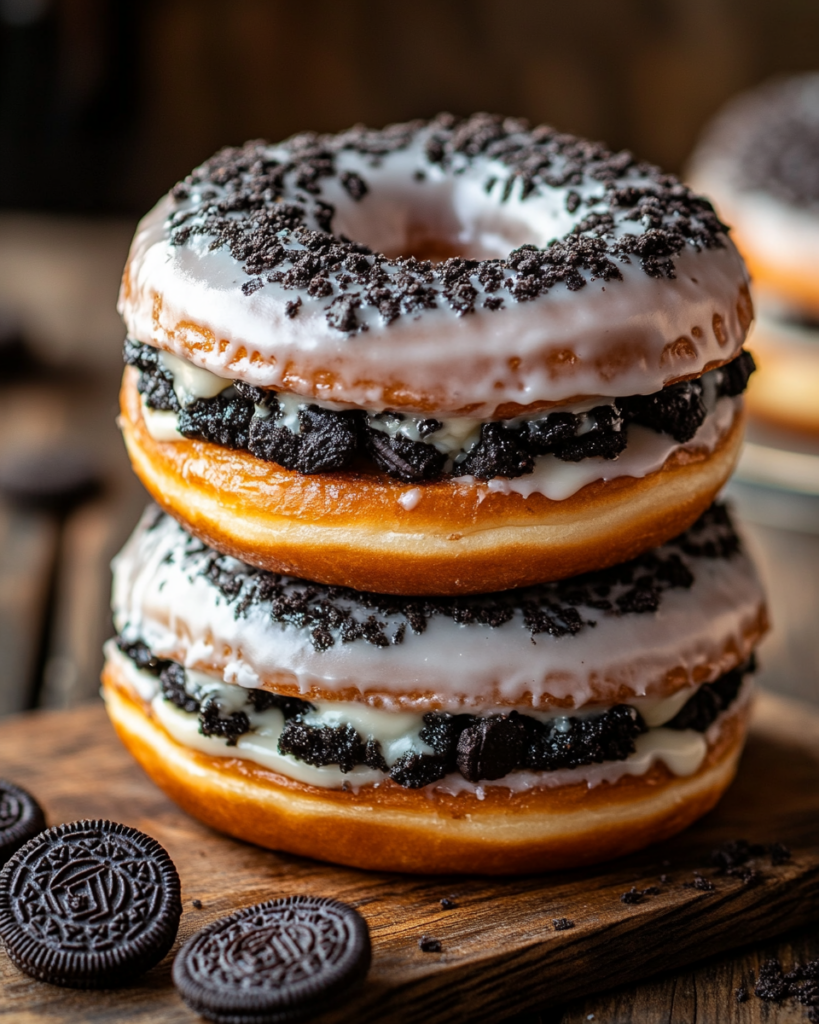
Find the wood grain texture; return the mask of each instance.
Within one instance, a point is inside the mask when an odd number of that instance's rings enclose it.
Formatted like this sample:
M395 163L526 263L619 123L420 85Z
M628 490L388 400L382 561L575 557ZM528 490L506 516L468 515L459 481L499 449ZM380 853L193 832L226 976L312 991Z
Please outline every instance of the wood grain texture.
M805 962L819 957L819 935L815 926L794 932L787 940L765 943L740 955L725 956L689 971L677 972L636 985L625 986L615 991L582 999L563 1009L526 1014L506 1024L587 1024L590 1020L602 1024L723 1024L807 1024L806 1009L793 1000L777 1005L760 1000L753 995L754 980L762 963L770 957L777 957L787 971L794 962ZM749 998L741 1002L736 1000L736 991L741 985L745 986Z
M623 146L667 167L680 167L705 117L734 92L777 72L814 67L819 10L806 0L748 0L740 5L724 0L623 0L615 6L596 0L577 5L520 0L512 7L497 0L416 0L411 4L385 4L370 0L316 0L308 5L278 0L167 0L160 4L138 5L140 23L134 75L141 84L135 122L117 122L126 135L128 158L117 175L90 179L98 188L83 188L99 204L102 194L138 210L147 209L169 185L217 147L262 135L275 140L305 129L338 130L358 121L376 125L450 109L459 114L480 109L520 115ZM62 17L74 36L82 32L81 17L69 5ZM91 83L105 65L99 60L86 71Z
M374 951L373 969L362 991L322 1021L494 1021L546 1003L555 1008L572 999L674 969L742 944L759 941L815 919L819 911L819 713L762 695L740 776L716 811L680 837L648 851L601 868L510 880L409 878L333 867L290 856L273 854L219 836L185 816L148 782L118 745L99 705L9 720L0 729L0 773L30 788L43 802L50 823L95 816L110 817L149 831L167 848L181 872L184 906L179 942L216 917L260 900L300 892L334 896L359 907L371 926ZM48 1021L193 1021L170 984L170 956L136 986L116 992L82 993L55 989L22 976L0 956L0 1016L25 1024ZM736 837L789 843L795 855L791 864L764 868L765 883L748 889L735 879L716 878L714 893L682 887L697 868L708 872L708 853L715 844ZM633 907L622 904L620 894L633 886L657 885L661 872L672 876L660 893ZM442 941L442 954L422 954L416 942L425 933ZM575 929L556 933L551 921L563 916L575 920ZM438 900L453 895L458 908L444 911ZM194 897L203 902L201 911L191 907Z
M77 370L59 372L44 365L30 378L10 382L0 379L0 465L5 468L20 461L35 466L55 451L81 455L92 466L100 481L99 491L80 505L60 508L24 506L0 498L0 717L39 705L54 708L72 706L98 693L103 641L111 635L109 563L130 532L148 498L133 475L115 421L118 366L111 377Z

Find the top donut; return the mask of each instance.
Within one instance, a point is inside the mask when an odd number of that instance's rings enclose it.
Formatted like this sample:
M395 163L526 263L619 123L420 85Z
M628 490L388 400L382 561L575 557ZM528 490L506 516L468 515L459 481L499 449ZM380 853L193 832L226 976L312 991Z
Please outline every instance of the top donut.
M335 135L301 134L277 145L256 141L221 151L176 186L141 223L131 250L119 300L131 338L174 353L223 378L357 407L503 418L592 396L652 394L675 380L694 377L733 358L744 340L752 315L744 265L711 205L671 176L622 152L517 120L478 113L464 120L449 115L372 130L360 127Z

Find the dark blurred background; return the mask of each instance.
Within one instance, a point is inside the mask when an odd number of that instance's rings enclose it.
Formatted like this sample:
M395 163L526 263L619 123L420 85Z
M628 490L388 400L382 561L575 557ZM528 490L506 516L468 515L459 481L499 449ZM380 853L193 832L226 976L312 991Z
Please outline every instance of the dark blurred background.
M170 185L221 145L256 137L281 138L305 128L333 131L360 120L375 125L449 110L463 114L482 109L520 115L630 149L673 170L679 169L705 119L731 94L776 72L813 68L818 56L819 5L813 0L590 0L581 4L543 0L419 0L403 5L363 0L141 0L0 0L0 207L103 213L144 211Z
M680 170L704 122L731 95L774 74L819 66L819 4L814 0L561 0L416 0L411 4L337 0L0 0L0 715L35 705L66 706L96 694L101 642L107 635L108 561L130 530L145 498L130 472L114 424L122 329L115 308L118 281L136 221L173 183L220 146L255 137L278 139L306 128L331 132L361 121L375 126L447 110L463 114L479 109L519 115L627 148L672 170ZM763 656L765 682L784 691L819 700L819 651L815 624L819 593L819 519L814 503L784 519L776 509L797 507L775 493L762 513L760 500L744 498L748 534L771 586L777 628Z

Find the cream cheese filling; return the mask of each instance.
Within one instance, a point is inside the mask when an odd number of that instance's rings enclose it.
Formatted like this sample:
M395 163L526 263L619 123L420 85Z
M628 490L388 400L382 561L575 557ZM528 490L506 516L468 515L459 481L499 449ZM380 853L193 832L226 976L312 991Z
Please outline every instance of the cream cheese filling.
M156 719L177 742L186 747L217 757L240 757L303 783L333 789L377 785L385 780L381 771L360 765L345 773L336 765L315 767L277 749L285 721L282 712L274 707L258 713L247 702L246 691L237 685L224 683L202 673L186 670L189 687L203 696L216 696L225 715L241 709L247 715L252 730L238 737L234 746L221 737L202 734L198 714L184 711L162 696L157 677L140 669L109 640L104 652L140 699L149 704ZM628 702L639 710L650 730L635 739L636 751L624 760L548 772L516 771L495 782L470 783L459 775L449 775L429 788L455 794L466 790L481 795L487 785L500 785L517 792L541 786L566 785L584 781L591 787L605 781L613 782L624 775L644 775L657 761L662 763L675 775L683 777L696 773L706 757L710 733L719 722L719 718L707 733L661 728L665 722L670 721L698 688L689 687L665 698L641 698ZM312 702L315 709L303 717L305 724L318 727L351 724L365 741L370 738L378 740L386 763L391 766L405 753L433 754L434 750L421 740L419 734L423 726L423 714L379 710L354 702ZM519 707L519 712L560 727L561 719L568 724L568 717L558 711L541 712ZM573 713L573 717L599 714L603 707ZM745 682L738 701L749 686ZM492 714L497 709L486 709L483 714Z

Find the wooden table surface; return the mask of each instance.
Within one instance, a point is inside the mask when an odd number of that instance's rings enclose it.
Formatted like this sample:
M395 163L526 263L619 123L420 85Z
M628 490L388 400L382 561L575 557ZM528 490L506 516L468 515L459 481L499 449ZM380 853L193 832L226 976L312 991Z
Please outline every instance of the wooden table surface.
M519 878L419 877L359 871L259 849L214 833L179 810L149 781L118 742L101 706L23 715L0 725L0 773L30 788L42 803L51 824L87 817L113 818L146 831L165 845L180 872L184 910L178 942L217 917L265 899L299 893L334 896L359 908L370 924L374 963L364 988L321 1019L321 1024L394 1022L398 1024L496 1021L517 1013L520 1020L790 1020L792 1008L772 1009L755 998L738 1005L732 992L760 966L761 941L819 920L819 712L763 693L757 701L751 735L737 779L717 809L678 837L638 854L590 869ZM61 990L24 976L0 953L0 1015L21 1024L75 1024L80 1021L191 1024L196 1017L182 1004L169 981L171 955L136 985L117 991L92 993ZM763 877L754 885L715 872L710 855L713 848L736 838L788 845L792 855L786 863L774 864L768 856L753 862ZM815 934L790 937L781 949L785 961L819 953ZM749 943L753 951L680 975L680 967ZM657 889L637 904L624 903L620 896L634 887ZM443 952L428 955L417 947L423 933L440 940ZM575 924L570 930L556 931L553 920L566 917ZM634 987L605 995L590 995L627 982ZM672 971L666 980L634 983L647 976ZM454 896L455 909L441 908L441 896ZM704 891L694 885L698 872L708 881Z

